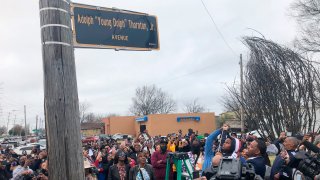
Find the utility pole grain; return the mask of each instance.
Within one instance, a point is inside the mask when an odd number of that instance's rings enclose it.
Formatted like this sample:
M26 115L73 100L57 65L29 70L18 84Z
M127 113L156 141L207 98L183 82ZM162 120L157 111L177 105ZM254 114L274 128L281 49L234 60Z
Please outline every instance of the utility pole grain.
M74 52L72 37L70 7L70 0L40 0L40 16L42 52L44 79L44 107L46 127L49 173L49 179L56 180L84 180L84 172L82 150L80 135L79 106L78 98Z

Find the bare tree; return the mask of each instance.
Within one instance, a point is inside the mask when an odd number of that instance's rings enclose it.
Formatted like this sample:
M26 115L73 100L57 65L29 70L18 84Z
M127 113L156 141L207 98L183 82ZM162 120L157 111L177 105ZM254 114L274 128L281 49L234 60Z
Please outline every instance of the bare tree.
M184 105L184 111L187 113L200 113L205 111L206 109L204 105L199 104L198 99L194 99L194 100L185 104Z
M296 47L304 52L315 53L319 53L320 51L320 25L319 27L320 19L320 1L318 0L296 0L294 4L293 2L292 8L293 10L293 14L296 18L300 26L300 37L297 38L295 42Z
M176 107L176 103L174 101L168 94L164 92L159 88L158 88L154 85L150 86L145 86L136 89L136 93L134 98L132 98L133 104L130 108L129 111L133 114L139 116L152 114L156 114L160 113L165 114L175 111Z
M88 114L87 115L88 111L87 113L88 110L91 106L88 102L84 101L85 102L80 102L79 105L79 118L81 123L86 121L86 117Z
M244 82L244 100L240 98L239 88L235 86L228 87L229 97L225 99L225 107L236 112L242 107L245 115L246 127L250 130L259 129L262 136L270 135L272 139L277 136L283 130L289 131L293 133L311 131L315 132L318 128L316 122L316 108L319 101L319 73L312 63L289 49L281 46L271 41L255 37L245 37L244 42L250 50L250 58L246 66Z
M85 117L84 116L84 121L82 122L101 122L102 120L105 116L98 114L93 113L91 112L92 113L87 113Z

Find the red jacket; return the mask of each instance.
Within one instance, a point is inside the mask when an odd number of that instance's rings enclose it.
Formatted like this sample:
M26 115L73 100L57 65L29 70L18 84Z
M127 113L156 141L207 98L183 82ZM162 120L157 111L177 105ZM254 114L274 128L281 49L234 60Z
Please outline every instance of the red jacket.
M152 154L151 159L151 163L154 169L155 174L156 178L156 179L163 180L165 179L166 171L167 157L166 159L168 151L163 154L160 152L156 151ZM170 178L168 179L173 179L172 163L171 165L170 163ZM161 160L163 161L159 162L157 162Z

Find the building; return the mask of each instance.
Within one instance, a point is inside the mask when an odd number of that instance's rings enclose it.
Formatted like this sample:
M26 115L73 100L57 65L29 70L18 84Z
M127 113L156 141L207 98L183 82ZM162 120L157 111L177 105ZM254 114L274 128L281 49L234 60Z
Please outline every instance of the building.
M162 135L162 136L166 135L170 133L177 133L181 129L184 134L187 133L189 128L193 129L194 131L198 131L199 134L210 133L216 129L216 122L214 113L179 113L177 114L154 114L141 117L131 116L124 116L112 117L104 118L103 120L105 123L106 134L114 134L118 133L127 134L131 135L136 136L143 130L147 129L151 136Z
M235 112L228 111L228 112L221 113L219 117L219 122L220 120L219 124L220 122L219 126L222 126L223 123L226 123L230 125L231 129L231 131L236 132L241 132L241 122L239 118L238 119Z
M81 133L82 135L87 137L90 136L97 136L101 134L105 134L105 127L104 123L81 123Z

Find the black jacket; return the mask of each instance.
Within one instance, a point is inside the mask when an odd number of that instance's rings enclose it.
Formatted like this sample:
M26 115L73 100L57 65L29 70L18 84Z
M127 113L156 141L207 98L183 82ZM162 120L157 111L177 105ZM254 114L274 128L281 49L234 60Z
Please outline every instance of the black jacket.
M247 160L247 163L252 164L254 168L256 174L262 176L260 177L264 178L266 170L266 163L264 158L260 156L259 157L255 157L257 158Z
M120 180L120 176L119 171L117 165L118 164L115 164L111 166L108 173L108 180ZM128 165L127 164L125 168L126 172L126 175L125 180L129 180L129 176L130 166Z

